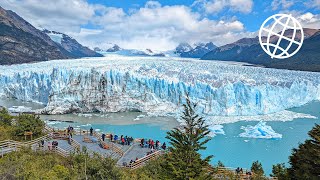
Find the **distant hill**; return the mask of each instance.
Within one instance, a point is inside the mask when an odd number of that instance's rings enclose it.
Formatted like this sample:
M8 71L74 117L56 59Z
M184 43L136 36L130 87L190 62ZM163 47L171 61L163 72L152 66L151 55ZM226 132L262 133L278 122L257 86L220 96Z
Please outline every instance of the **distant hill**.
M30 62L39 61L45 61L53 59L66 59L76 57L82 57L80 56L74 56L74 53L70 52L68 48L63 45L59 45L51 39L48 35L32 26L32 25L19 16L15 12L8 10L6 10L0 7L0 65L9 64L26 63Z
M200 58L207 53L218 47L211 42L207 43L202 43L196 44L194 48L187 43L183 43L179 44L175 50L175 53L179 55L181 57L198 58Z
M45 33L57 44L57 45L61 47L65 50L67 51L67 55L74 58L89 57L100 57L104 56L88 48L83 46L74 39L65 34L59 32L46 30L41 31Z
M275 68L296 70L311 71L315 71L320 72L320 30L316 29L304 29L305 39L302 47L299 52L295 55L289 58L285 59L273 59L263 51L259 43L258 37L252 38L244 38L237 41L236 42L219 47L211 51L204 55L201 59L208 60L215 60L232 61L245 62L258 65L262 65L266 67ZM289 37L291 37L293 31L288 30L284 33ZM281 42L279 46L286 46L288 42ZM277 40L276 36L271 37L271 41Z

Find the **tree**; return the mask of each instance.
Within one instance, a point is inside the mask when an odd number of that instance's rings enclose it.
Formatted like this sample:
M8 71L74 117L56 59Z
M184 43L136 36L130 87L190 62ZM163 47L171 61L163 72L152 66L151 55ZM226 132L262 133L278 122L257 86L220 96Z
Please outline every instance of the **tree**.
M264 171L262 165L259 161L255 161L255 163L254 161L251 167L251 170L254 174L254 178L260 178L264 176Z
M273 165L272 170L272 174L269 175L272 177L276 177L280 180L289 180L290 178L289 179L287 168L286 168L284 163L279 164Z
M292 155L289 157L289 161L291 165L291 166L288 171L289 171L289 175L291 179L308 179L312 180L315 179L319 179L320 175L320 125L316 124L315 125L312 130L308 132L308 134L311 138L312 139L307 139L304 143L299 145L300 146L296 149L295 147L292 151Z
M23 136L25 131L32 131L34 136L38 136L41 135L44 128L44 123L40 118L39 116L24 114L20 114L22 115L17 116L17 123L15 127L15 135L19 136Z
M225 165L219 160L217 163L217 167L225 167Z
M205 120L201 117L195 112L196 104L191 103L188 95L186 99L186 104L184 104L184 111L182 117L185 123L183 129L175 128L167 133L166 137L170 142L171 146L168 148L169 152L166 156L166 167L167 172L165 175L173 179L209 179L208 174L206 169L209 165L209 162L212 157L213 156L209 156L202 159L199 153L200 150L205 150L206 148L205 144L212 138L207 137L210 132L207 125L205 125Z
M0 125L5 126L10 126L12 121L13 116L10 115L8 111L4 108L0 107Z

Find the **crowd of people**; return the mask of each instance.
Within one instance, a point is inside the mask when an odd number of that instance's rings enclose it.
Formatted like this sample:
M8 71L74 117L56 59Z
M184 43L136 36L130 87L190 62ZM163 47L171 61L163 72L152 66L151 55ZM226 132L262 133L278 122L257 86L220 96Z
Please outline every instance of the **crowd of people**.
M160 141L157 140L155 141L151 139L147 140L148 139L141 139L140 144L141 147L144 148L149 148L153 150L153 149L160 150L161 147L164 150L166 150L166 144L165 142L161 145Z
M130 144L134 141L133 137L132 137L121 135L119 139L119 136L115 134L116 135L110 134L109 137L111 142L115 142L123 145L132 145ZM107 135L103 133L101 136L102 140L105 141L106 136Z

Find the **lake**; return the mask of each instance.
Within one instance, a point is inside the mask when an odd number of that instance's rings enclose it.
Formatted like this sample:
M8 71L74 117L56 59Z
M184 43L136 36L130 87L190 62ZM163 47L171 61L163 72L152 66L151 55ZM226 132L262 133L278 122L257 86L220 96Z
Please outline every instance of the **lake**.
M320 102L316 101L300 107L289 109L290 111L312 115L316 117L315 119L298 118L291 121L281 122L283 121L271 121L266 123L277 133L281 134L283 138L275 139L260 139L239 137L240 133L244 132L240 127L250 125L255 126L259 120L255 121L242 121L234 123L223 124L224 135L219 134L213 137L211 141L207 144L207 150L201 152L202 156L215 155L211 163L214 164L219 160L223 162L226 166L233 167L237 167L250 168L253 161L258 160L261 162L267 175L271 172L273 164L284 162L288 163L288 157L291 153L292 148L296 147L308 137L307 132L313 127L315 123L319 123L320 111ZM92 127L97 130L104 132L108 132L120 135L125 135L132 136L136 138L142 137L149 138L156 140L165 141L166 132L179 124L173 117L148 117L144 114L139 112L124 112L122 113L94 114L77 114L55 115L41 115L42 119L48 121L51 126L59 128L63 128L70 125L77 128L86 129ZM16 100L0 99L0 106L10 107L21 105L35 109L43 107L41 105L33 103L26 103ZM68 121L74 121L74 123L58 122L49 122L48 119L54 119Z

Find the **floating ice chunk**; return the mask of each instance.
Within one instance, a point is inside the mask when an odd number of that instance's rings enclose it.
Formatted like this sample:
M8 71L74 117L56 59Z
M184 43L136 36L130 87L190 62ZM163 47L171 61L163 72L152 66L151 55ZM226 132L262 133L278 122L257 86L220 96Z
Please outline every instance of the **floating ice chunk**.
M140 119L145 117L145 115L141 114L142 115L138 115L133 121L137 121L140 120Z
M210 134L208 134L212 137L216 136L218 134L225 135L225 133L223 129L223 126L221 125L212 125L214 126L209 126Z
M29 112L33 112L33 111L31 107L19 106L13 106L9 108L8 107L8 111L12 112L13 113L18 113Z
M95 129L96 132L100 132L102 130L100 129Z
M277 133L273 130L271 126L266 125L266 122L264 122L260 121L257 125L253 126L249 125L245 127L243 126L240 128L246 131L238 135L241 137L249 138L274 139L278 139L282 138L282 134Z
M45 123L48 125L50 125L61 124L61 122L59 121L50 121Z
M90 124L83 124L85 125L80 125L83 127L93 126Z

